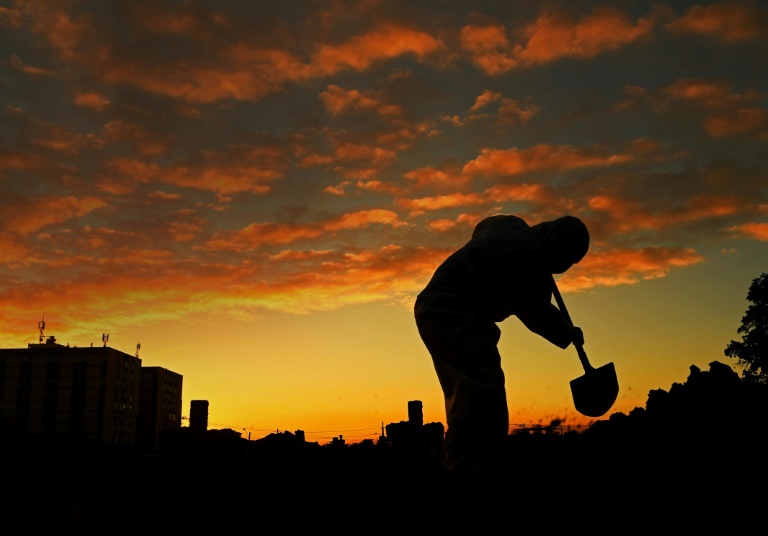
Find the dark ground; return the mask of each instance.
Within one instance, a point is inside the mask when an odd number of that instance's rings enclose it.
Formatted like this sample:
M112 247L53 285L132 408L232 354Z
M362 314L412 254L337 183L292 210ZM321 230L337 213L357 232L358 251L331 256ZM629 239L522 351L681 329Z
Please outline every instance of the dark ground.
M305 452L192 453L161 456L140 456L109 454L60 453L5 460L0 512L0 532L5 536L22 535L158 533L162 530L224 533L235 529L252 533L301 530L387 533L404 530L458 531L471 526L473 532L514 531L516 526L535 530L576 529L589 532L672 531L722 527L732 534L749 531L755 523L763 524L766 498L765 442L738 444L720 438L703 443L676 438L676 442L639 441L635 438L587 438L585 434L571 436L511 438L503 463L493 474L463 478L444 473L434 461L418 454L378 449L310 449Z

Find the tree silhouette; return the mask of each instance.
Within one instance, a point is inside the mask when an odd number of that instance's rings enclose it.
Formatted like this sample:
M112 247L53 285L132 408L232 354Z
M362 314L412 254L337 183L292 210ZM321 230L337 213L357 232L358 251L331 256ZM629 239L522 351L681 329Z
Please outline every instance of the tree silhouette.
M737 364L742 370L742 376L745 381L768 384L768 273L763 273L752 281L746 298L751 303L742 319L741 325L737 330L742 336L742 341L731 341L724 351L726 356L738 359Z

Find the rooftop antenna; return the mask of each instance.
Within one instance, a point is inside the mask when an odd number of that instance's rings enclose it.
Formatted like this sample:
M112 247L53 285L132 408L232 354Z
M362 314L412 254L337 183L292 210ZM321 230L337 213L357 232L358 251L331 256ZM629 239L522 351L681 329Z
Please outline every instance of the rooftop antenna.
M138 358L139 358L139 351L141 347L141 345L138 341L136 347L136 352L135 357Z
M107 347L107 343L109 339L109 334L103 333L102 338L104 348L105 347Z
M45 330L44 312L41 321L40 320L38 324L39 334L39 342L41 345L44 341L44 328Z

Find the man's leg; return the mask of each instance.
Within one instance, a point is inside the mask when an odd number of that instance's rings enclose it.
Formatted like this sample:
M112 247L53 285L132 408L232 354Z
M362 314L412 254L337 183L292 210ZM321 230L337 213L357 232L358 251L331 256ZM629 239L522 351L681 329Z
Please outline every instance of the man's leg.
M445 454L444 467L457 471L483 471L491 459L501 447L508 434L508 413L501 359L496 347L501 333L495 323L478 317L470 312L458 312L446 314L442 312L437 315L422 315L416 319L420 334L431 355L445 398L446 419L448 428L444 442Z

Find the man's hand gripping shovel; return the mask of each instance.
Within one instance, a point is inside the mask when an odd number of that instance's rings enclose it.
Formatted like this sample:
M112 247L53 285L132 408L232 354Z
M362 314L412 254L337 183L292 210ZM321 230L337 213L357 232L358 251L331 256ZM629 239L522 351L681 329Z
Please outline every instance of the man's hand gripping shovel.
M579 358L585 370L585 374L571 381L570 385L576 410L589 417L600 417L607 413L613 405L617 397L619 390L618 381L613 361L595 369L590 363L582 345L575 345ZM552 281L552 288L559 308L568 321L573 325L553 276Z

